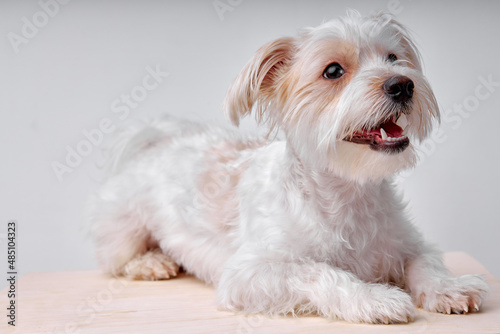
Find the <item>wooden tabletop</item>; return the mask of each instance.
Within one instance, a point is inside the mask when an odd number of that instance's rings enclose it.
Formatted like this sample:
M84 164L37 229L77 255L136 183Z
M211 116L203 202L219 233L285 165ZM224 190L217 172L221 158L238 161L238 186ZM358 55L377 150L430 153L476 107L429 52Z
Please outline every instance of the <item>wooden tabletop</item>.
M0 333L203 333L236 333L241 334L274 333L471 333L500 333L500 283L481 265L466 253L445 253L446 265L454 275L477 273L484 274L492 290L483 304L481 312L464 315L444 315L418 310L414 323L399 325L361 325L315 317L287 317L269 318L261 316L243 316L218 310L215 305L215 290L187 274L171 280L151 282L141 281L131 281L111 278L98 271L87 271L32 273L21 277L17 283L16 328L7 325L6 309L8 305L7 288L0 292L0 305L5 315L1 317Z

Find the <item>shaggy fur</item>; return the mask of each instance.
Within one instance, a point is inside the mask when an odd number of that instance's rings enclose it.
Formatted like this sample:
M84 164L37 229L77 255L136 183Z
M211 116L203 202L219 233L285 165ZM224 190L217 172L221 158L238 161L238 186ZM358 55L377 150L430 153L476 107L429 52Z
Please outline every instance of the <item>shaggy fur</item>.
M104 271L134 279L166 279L176 275L181 265L187 272L216 287L219 307L248 313L283 314L315 313L330 318L344 319L351 322L386 323L408 322L413 318L415 305L430 311L449 313L477 311L488 288L481 277L471 275L453 278L443 266L439 252L430 246L407 218L401 196L396 194L389 176L415 164L416 158L413 142L424 139L439 116L438 106L430 87L422 72L418 53L405 28L387 14L365 18L351 11L347 17L303 30L298 37L281 38L262 47L246 66L228 91L224 110L236 126L240 118L253 113L260 122L283 132L287 140L246 139L231 131L184 121L164 119L139 129L130 129L117 138L112 164L114 174L91 199L88 212L97 247L97 258ZM386 85L390 78L410 79L415 88L405 86L410 95L404 103L398 102ZM333 63L343 68L338 78L328 78L325 71ZM391 126L400 138L388 139L383 128ZM370 139L371 143L355 142L355 138Z

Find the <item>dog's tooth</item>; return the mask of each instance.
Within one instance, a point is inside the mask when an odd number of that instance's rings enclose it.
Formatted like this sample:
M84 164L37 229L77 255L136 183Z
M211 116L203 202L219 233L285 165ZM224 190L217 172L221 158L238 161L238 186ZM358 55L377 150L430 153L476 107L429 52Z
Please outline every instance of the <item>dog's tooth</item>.
M380 128L380 132L383 140L387 140L388 138L386 131L382 128Z
M396 123L399 126L403 129L405 129L408 123L407 118L405 114L401 114L401 115L398 119Z

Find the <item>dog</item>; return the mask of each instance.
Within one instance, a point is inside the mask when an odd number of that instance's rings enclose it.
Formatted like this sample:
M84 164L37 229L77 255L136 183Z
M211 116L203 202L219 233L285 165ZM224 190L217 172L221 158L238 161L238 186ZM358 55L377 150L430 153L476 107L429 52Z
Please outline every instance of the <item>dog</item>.
M311 314L358 323L403 323L412 321L416 307L443 314L477 312L489 288L483 278L476 275L452 277L443 264L439 251L425 240L407 216L402 198L391 181L392 176L417 164L417 154L414 144L425 139L439 119L439 108L431 88L423 74L419 54L406 28L387 13L364 17L352 10L344 17L302 30L297 37L283 37L264 45L243 69L228 90L223 109L233 124L238 125L241 118L253 114L270 132L262 138L246 138L231 130L169 118L159 120L142 127L128 129L119 135L112 150L112 175L89 200L88 217L95 240L97 259L105 272L132 279L155 280L173 278L182 269L216 288L218 306L223 310L271 315ZM277 140L277 132L281 133L285 140Z

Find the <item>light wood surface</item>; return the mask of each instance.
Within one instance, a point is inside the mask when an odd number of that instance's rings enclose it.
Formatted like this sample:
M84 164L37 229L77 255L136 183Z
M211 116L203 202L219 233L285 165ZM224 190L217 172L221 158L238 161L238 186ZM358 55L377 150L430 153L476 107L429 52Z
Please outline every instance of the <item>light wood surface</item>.
M500 333L500 283L481 265L466 253L446 253L444 258L448 267L454 275L477 273L484 274L492 290L483 305L481 312L465 315L443 315L418 310L415 322L403 325L364 325L350 324L343 321L333 321L317 317L294 317L268 318L261 316L243 316L224 311L217 310L214 302L215 292L213 288L187 275L166 281L149 282L139 281L129 281L111 278L97 271L84 271L37 273L29 274L19 279L17 288L18 294L17 325L15 329L8 325L6 315L1 316L0 333L203 333L240 333L244 334L271 333L466 333ZM0 305L4 313L8 302L6 288L0 294Z

